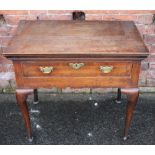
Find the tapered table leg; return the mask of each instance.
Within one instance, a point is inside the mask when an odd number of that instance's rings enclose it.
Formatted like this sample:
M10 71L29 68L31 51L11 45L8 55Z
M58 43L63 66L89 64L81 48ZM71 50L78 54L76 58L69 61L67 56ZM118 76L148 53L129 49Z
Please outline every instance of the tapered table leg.
M16 89L16 96L17 102L19 106L21 112L24 118L25 123L27 131L29 141L32 141L32 131L30 123L30 119L28 109L26 100L28 95L32 93L33 93L33 89Z
M121 88L118 88L117 96L116 103L121 103Z
M130 89L121 89L121 92L126 94L128 99L128 101L126 109L126 116L125 123L124 134L124 138L122 139L126 140L128 136L128 131L131 124L131 122L134 110L136 106L138 100L139 94L139 89L137 88L132 88Z
M34 89L34 99L33 104L38 104L39 102L38 97L38 93L37 89Z

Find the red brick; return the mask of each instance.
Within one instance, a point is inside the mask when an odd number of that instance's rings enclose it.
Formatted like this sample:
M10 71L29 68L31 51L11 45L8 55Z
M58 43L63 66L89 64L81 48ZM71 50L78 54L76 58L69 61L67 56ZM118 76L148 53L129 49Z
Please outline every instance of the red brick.
M155 10L120 10L120 12L119 10L120 14L154 14L155 12Z
M155 62L150 62L149 65L150 70L155 70Z
M91 14L155 14L155 10L82 10L86 13Z
M3 64L3 72L14 72L13 64L11 63L7 63L9 64Z
M141 34L154 34L155 32L155 25L153 24L148 25L142 24L136 24L136 26Z
M142 78L144 79L139 79L138 84L141 88L142 87L146 86L146 78Z
M153 35L144 35L144 39L145 43L150 44L155 44L155 34Z
M139 79L139 86L145 86L146 85L147 71L146 70L144 71L141 70L140 72Z
M155 45L151 45L150 48L150 53L155 54Z
M2 66L4 65L0 63L0 72L3 72L3 68L5 67Z
M142 63L141 61L141 70L143 70L144 71L149 69L149 62L147 62L143 61Z
M0 72L14 72L13 65L12 63L4 63L6 64L2 63L0 65Z
M18 25L19 21L22 20L36 20L36 16L34 15L5 15L5 19L7 24L12 25Z
M100 15L92 15L88 14L90 15L86 14L86 18L85 16L86 20L102 20L102 16Z
M115 20L118 21L116 20L125 21L123 20L128 21L137 21L137 16L135 15L110 15L106 14L102 16L102 20L111 20L109 21L114 20Z
M10 29L8 33L9 35L14 36L16 32L17 28L17 26L12 26L14 27L9 27Z
M136 24L136 26L138 30L140 33L141 34L145 34L146 29L145 31L145 25L141 24Z
M72 12L76 11L74 10L48 10L48 14L72 14Z
M2 45L2 46L6 47L12 38L11 36L0 36L0 42Z
M152 14L148 15L138 15L137 18L137 23L144 24L152 24L154 19L154 15Z
M4 57L0 55L0 61L0 65L4 60L5 58ZM1 54L2 51L0 49L0 54Z
M28 14L28 10L0 10L0 14L4 14L13 15L21 15Z
M6 64L2 65L4 66L5 72L14 72L14 68L12 63L8 63L10 64Z
M61 15L40 15L39 18L41 20L72 20L72 15L63 15L59 14Z
M29 14L34 15L47 14L48 11L46 10L29 10Z
M150 24L152 25L146 25L145 28L145 34L155 34L155 24Z
M9 28L7 26L3 26L1 27L0 28L0 36L4 36L8 35Z
M153 69L149 69L148 71L147 78L155 78L155 70Z
M146 71L142 71L141 69L139 77L140 79L145 78L147 77L148 71L144 70Z
M2 51L5 52L7 48L7 46L1 46Z
M155 57L154 57L151 55L149 55L148 58L145 58L150 62L155 62Z
M10 63L11 63L11 61L4 57L0 55L0 64L5 63L3 64Z
M154 87L155 85L155 77L154 79L150 78L152 79L148 78L147 80L147 84L145 85L152 87Z

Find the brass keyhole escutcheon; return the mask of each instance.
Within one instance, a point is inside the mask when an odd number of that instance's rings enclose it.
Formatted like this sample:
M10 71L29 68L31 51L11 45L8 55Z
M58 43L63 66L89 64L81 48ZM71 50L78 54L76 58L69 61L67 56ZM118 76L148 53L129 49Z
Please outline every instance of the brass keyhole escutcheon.
M73 69L77 70L84 66L84 63L69 63L69 66Z

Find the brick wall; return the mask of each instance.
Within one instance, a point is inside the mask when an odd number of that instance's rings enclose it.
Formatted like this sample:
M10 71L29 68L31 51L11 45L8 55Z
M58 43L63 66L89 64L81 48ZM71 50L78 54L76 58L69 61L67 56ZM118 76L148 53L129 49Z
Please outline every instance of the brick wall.
M86 20L133 20L135 23L138 29L148 48L150 53L149 57L142 62L142 64L139 85L142 87L149 87L151 90L154 85L155 87L155 14L155 10L135 11L124 10L120 11L116 10L83 10L86 14ZM39 10L9 10L11 11L5 10L0 10L0 17L4 16L5 22L0 22L0 52L1 52L6 49L8 43L13 36L16 30L19 20L72 20L72 13L74 10ZM1 56L0 57L0 89L9 88L7 89L14 88L15 86L15 81L13 67L11 61L7 60ZM90 89L85 89L81 90L75 89L70 89L68 88L63 90L63 92L80 92L78 91L90 92ZM92 92L101 92L104 90L100 89L93 89ZM53 88L53 91L62 91L55 88ZM148 90L150 89L146 89L144 90Z

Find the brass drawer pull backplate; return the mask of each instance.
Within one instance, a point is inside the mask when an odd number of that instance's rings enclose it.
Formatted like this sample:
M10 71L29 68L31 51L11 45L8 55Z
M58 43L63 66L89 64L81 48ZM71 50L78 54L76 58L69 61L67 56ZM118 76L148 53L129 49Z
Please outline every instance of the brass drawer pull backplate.
M100 68L101 72L105 73L109 73L113 70L113 66L100 66Z
M43 67L41 66L39 67L41 72L45 74L48 74L52 72L54 68L53 66L47 66Z

